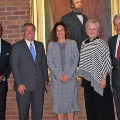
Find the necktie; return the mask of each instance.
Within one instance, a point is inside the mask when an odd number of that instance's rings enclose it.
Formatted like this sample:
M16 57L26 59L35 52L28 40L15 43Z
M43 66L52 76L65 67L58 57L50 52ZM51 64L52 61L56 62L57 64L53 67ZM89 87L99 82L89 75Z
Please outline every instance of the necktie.
M35 62L36 57L34 48L33 47L32 43L30 43L30 51L32 55L34 62Z
M117 60L120 60L120 42L119 40L119 44L117 52Z

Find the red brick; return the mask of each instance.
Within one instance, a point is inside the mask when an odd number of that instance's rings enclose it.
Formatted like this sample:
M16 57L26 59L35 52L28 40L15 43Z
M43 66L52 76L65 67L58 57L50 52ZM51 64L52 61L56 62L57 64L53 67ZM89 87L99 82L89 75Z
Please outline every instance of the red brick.
M26 11L13 11L13 15L25 15L26 13Z
M20 38L20 34L11 34L7 36L9 37L7 38Z
M24 10L28 11L30 8L29 4L28 6L20 6L20 10Z
M15 30L13 31L17 34L18 32L19 34L23 32L22 31L21 29L17 30ZM21 26L22 26L22 25L21 24Z
M5 11L5 7L0 7L0 11Z
M5 2L7 0L0 0L0 2Z
M20 16L20 19L30 19L30 16L28 16L22 15L24 16Z
M4 11L0 12L0 16L5 16L10 15L11 17L12 13L12 12L7 11L9 12L2 12Z
M2 36L3 38L7 38L7 35L3 34Z
M7 29L14 29L12 28L16 29L20 29L19 26L20 25L9 25L8 24Z
M7 20L19 20L19 16L7 16Z
M6 16L0 16L0 23L4 23L3 22L2 20L6 20Z
M20 1L22 0L12 0L12 2ZM9 2L11 0L6 0L4 1Z
M12 1L11 3L10 0L9 0L10 1L8 2L0 2L0 6L6 6L4 7L9 6L13 6Z
M22 1L20 2L13 2L13 6L22 6L26 5L26 2ZM28 2L27 3L29 6Z
M4 33L10 34L13 33L13 30L4 30Z
M6 7L7 11L14 11L19 10L19 7L15 7L11 6L12 7Z
M18 24L22 26L23 24L23 20L17 20L17 24Z

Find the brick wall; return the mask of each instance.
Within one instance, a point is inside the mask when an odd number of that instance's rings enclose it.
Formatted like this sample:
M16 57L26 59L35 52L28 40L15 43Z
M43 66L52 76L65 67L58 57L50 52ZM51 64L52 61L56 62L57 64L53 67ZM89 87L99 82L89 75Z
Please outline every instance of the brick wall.
M4 28L4 31L3 38L12 44L18 41L23 38L22 34L21 33L21 26L26 22L30 21L29 1L30 0L0 0L0 23L2 23ZM15 92L13 89L13 78L12 74L11 74L8 81L9 91L8 90L7 101L6 116L6 120L18 120L18 112L16 103ZM51 93L50 88L51 85L49 83L49 90L47 95L45 92L45 96L44 109L43 120L56 120L56 116L52 114L52 108L53 104L52 97ZM86 116L85 112L84 101L83 89L82 89L79 84L78 92L79 91L78 95L78 99L80 108L80 112L75 113L75 120L86 120Z

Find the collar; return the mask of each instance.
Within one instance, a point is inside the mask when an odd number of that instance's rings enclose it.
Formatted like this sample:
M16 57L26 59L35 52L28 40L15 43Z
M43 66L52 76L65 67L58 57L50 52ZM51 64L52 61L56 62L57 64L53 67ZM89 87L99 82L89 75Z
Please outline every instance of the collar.
M120 38L120 34L118 34L118 38Z
M34 40L31 42L29 42L26 38L25 40L26 42L28 47L29 47L30 50L30 45L32 42L33 48L35 46L34 41Z
M1 44L1 37L0 39L0 46Z
M92 41L90 41L89 37L85 42L85 44L91 42L97 39L99 39L99 37L94 38Z

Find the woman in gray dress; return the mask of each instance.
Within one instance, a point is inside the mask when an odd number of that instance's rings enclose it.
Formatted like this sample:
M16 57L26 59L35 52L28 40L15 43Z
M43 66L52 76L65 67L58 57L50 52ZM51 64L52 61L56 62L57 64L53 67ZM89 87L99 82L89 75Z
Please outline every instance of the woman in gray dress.
M48 45L47 56L47 60L48 66L50 70L50 76L52 79L52 83L51 88L53 99L53 113L57 115L58 120L64 120L64 115L66 114L68 120L74 120L74 113L75 111L79 111L78 102L78 87L76 77L76 70L78 62L79 57L79 53L76 42L67 38L69 38L69 32L67 29L66 25L62 22L57 22L54 26L51 33L50 41Z

